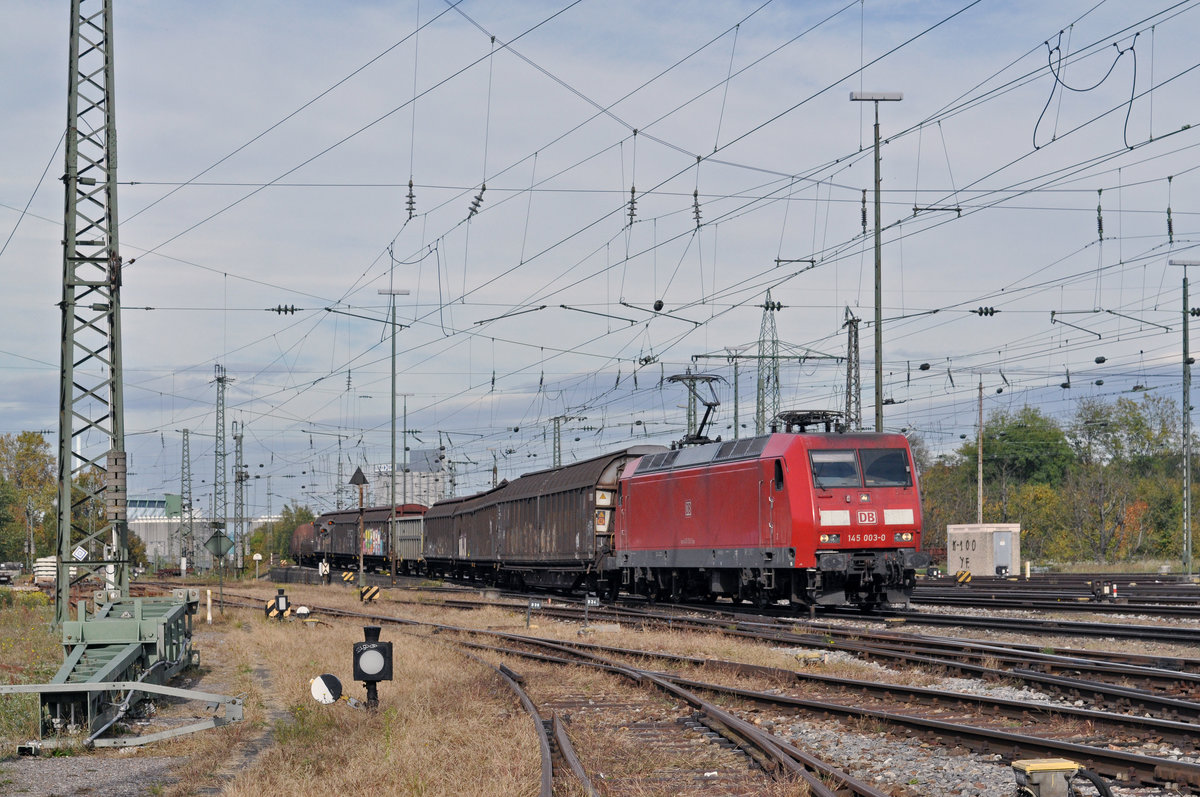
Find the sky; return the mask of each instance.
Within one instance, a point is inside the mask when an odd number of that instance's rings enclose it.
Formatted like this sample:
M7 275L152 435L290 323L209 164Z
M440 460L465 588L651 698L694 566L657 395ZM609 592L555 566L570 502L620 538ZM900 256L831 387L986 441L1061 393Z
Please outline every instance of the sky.
M874 428L874 104L850 101L850 92L902 92L903 100L880 103L884 429L917 437L934 453L951 451L975 433L981 383L985 415L1031 406L1065 421L1083 400L1156 395L1181 401L1183 269L1169 261L1198 259L1200 2L718 2L296 2L117 3L113 14L126 439L132 496L180 492L182 429L189 429L195 505L213 501L217 365L227 371L226 420L242 427L251 514L297 502L322 512L350 495L343 481L391 462L391 369L397 371L397 427L413 449L444 447L461 495L551 464L556 416L564 462L642 443L668 444L685 434L687 391L671 375L711 373L718 400L710 437L754 434L760 342L768 318L777 328L781 409L845 410L848 312L859 319L863 425ZM0 263L9 289L0 294L0 433L57 429L68 30L67 4L9 0L0 15Z

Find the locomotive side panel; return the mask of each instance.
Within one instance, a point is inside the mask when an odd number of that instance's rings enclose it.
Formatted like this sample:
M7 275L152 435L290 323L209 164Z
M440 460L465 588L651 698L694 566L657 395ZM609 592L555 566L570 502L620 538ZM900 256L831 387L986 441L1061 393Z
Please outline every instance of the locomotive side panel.
M766 494L757 461L728 463L720 468L702 468L651 474L624 480L620 497L622 553L630 555L622 561L642 566L653 561L647 554L666 564L693 566L743 566L746 562L761 559L758 553L764 539L769 540L770 495Z

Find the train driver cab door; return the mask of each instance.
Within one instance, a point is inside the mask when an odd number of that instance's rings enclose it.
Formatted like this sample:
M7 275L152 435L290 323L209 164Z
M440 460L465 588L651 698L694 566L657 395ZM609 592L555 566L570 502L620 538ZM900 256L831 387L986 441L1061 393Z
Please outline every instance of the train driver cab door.
M783 459L778 458L764 461L764 478L760 480L760 516L758 545L763 548L772 548L777 546L784 537L785 529L787 503L784 495L785 475Z

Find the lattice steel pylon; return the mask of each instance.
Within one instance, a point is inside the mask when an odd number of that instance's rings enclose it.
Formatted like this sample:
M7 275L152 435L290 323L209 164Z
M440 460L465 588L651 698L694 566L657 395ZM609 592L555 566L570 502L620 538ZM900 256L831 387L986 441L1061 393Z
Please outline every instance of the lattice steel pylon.
M861 384L861 370L859 340L859 327L860 319L854 316L847 305L845 309L845 320L843 325L847 330L847 358L845 409L845 420L847 430L862 431Z
M215 463L212 524L215 533L226 534L228 509L227 492L227 470L226 466L227 452L225 434L225 390L229 379L223 366L217 363L214 367L215 381L217 385L216 418L214 455Z
M783 307L780 303L772 301L769 289L763 306L764 310L758 343L758 370L756 412L756 435L762 435L768 431L768 424L778 415L780 408L779 363L779 342L774 313Z
M244 425L234 421L232 425L235 445L234 486L234 545L235 567L240 571L244 568L245 552L245 527L246 523L245 512L245 491L248 478L248 472L243 460L243 439Z
M106 586L127 596L129 586L120 320L121 263L118 244L116 148L111 0L72 0L65 169L65 204L60 379L57 528L57 598L54 621L59 625L68 619L71 584L112 567Z
M194 568L195 556L194 523L190 448L190 432L185 427L182 431L181 484L181 556L186 557L188 563Z

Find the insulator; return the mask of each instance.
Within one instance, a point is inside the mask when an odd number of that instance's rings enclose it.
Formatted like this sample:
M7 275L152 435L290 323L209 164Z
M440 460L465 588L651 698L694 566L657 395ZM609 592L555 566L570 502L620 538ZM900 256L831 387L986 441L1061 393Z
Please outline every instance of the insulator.
M1167 226L1169 243L1173 243L1173 225L1172 212L1170 206L1168 206L1167 211Z
M1200 316L1200 308L1189 308L1189 315L1193 317Z
M631 186L628 214L630 227L633 223L636 215L636 190L635 186Z
M1097 223L1099 240L1103 240L1103 229L1102 206L1098 202L1097 209ZM1102 192L1103 189L1098 189L1098 199Z
M406 200L406 207L409 221L415 216L415 197L413 180L410 178L408 185L408 192Z
M863 189L862 194L861 219L863 234L866 234L867 228L867 193L866 189Z
M698 189L695 189L693 196L693 213L697 229L700 227L701 221L701 212L698 200Z
M468 218L474 216L478 211L482 203L484 193L486 190L486 184L483 184L479 193L473 198L469 211Z

